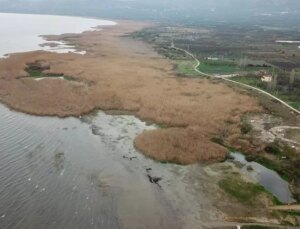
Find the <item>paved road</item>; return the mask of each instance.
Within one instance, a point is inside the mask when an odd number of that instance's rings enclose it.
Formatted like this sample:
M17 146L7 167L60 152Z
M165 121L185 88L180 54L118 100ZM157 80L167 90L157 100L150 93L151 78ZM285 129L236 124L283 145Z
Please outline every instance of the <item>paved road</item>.
M218 77L219 79L223 79L225 81L240 85L241 86L246 87L259 92L268 96L284 105L297 114L299 114L300 116L300 111L294 108L282 100L265 91L255 87L245 84L231 80L227 78ZM172 41L171 48L184 52L189 56L190 56L196 61L196 65L194 66L194 70L200 74L204 76L216 78L214 75L208 74L200 71L198 68L199 67L201 63L195 56L195 55L184 49L179 48L175 46L173 42Z

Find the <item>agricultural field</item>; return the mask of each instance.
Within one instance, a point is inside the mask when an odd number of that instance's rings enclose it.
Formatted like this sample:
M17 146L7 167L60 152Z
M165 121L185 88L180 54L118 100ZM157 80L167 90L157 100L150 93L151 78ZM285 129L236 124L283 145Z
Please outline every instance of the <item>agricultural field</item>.
M209 74L233 74L239 72L241 69L236 63L232 61L220 60L203 60L199 66L198 69L199 70L202 72Z

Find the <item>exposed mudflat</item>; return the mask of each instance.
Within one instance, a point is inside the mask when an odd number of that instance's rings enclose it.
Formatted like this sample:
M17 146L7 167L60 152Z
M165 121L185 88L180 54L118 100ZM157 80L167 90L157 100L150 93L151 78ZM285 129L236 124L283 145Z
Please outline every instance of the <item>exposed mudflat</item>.
M245 221L245 217L252 217L251 221L260 222L268 218L269 222L280 223L279 219L266 210L271 203L264 199L255 197L255 203L251 208L238 202L227 195L217 185L218 181L227 177L234 178L242 175L241 171L233 164L228 162L211 165L200 164L184 166L157 162L148 158L136 151L133 145L133 139L143 131L156 129L154 125L149 125L132 116L126 115L113 116L100 112L78 118L38 117L15 112L1 105L0 110L0 145L0 206L0 228L71 228L200 228L213 228L217 225L235 225L239 222Z

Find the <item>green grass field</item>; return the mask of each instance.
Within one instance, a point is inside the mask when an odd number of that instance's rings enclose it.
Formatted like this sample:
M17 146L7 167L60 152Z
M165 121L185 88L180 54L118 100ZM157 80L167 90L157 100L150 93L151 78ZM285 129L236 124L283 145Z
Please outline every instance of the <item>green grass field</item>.
M179 74L187 76L197 76L200 74L196 72L194 68L195 66L195 61L181 60L180 60L176 62L177 66L177 70Z
M202 60L200 65L198 68L200 71L209 74L233 74L239 71L240 69L235 63L231 61L215 60Z
M220 180L218 184L220 188L224 190L227 193L242 203L249 205L254 205L259 195L264 194L265 194L271 199L274 204L278 204L281 203L277 200L278 199L264 189L265 188L258 184L250 183L237 178L225 178L227 179Z

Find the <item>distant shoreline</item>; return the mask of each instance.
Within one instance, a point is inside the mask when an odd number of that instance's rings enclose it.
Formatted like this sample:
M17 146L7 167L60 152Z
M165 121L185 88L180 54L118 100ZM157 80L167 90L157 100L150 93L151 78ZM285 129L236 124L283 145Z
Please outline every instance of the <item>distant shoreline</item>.
M63 52L75 52L76 50L73 45L63 44L55 49L54 47L43 45L47 40L44 38L50 35L60 35L70 33L78 34L83 32L97 30L109 26L113 26L117 25L117 22L107 20L87 18L82 17L50 15L30 14L0 13L1 20L8 22L0 25L0 29L3 33L0 39L1 48L0 49L0 56L5 57L6 54L20 53L25 52L39 50ZM13 28L21 26L18 30L14 30ZM33 24L36 20L40 23ZM47 24L47 27L46 27L42 24Z
M66 17L83 18L90 19L101 20L105 21L109 21L115 23L115 25L119 24L114 20L107 18L97 17L81 16L70 15L56 14L48 14L32 13L26 13L10 12L2 12L0 9L0 14L14 14L25 15L29 15L46 16L51 16Z
M296 44L300 44L300 41L296 41L282 40L277 40L276 43L283 43Z

